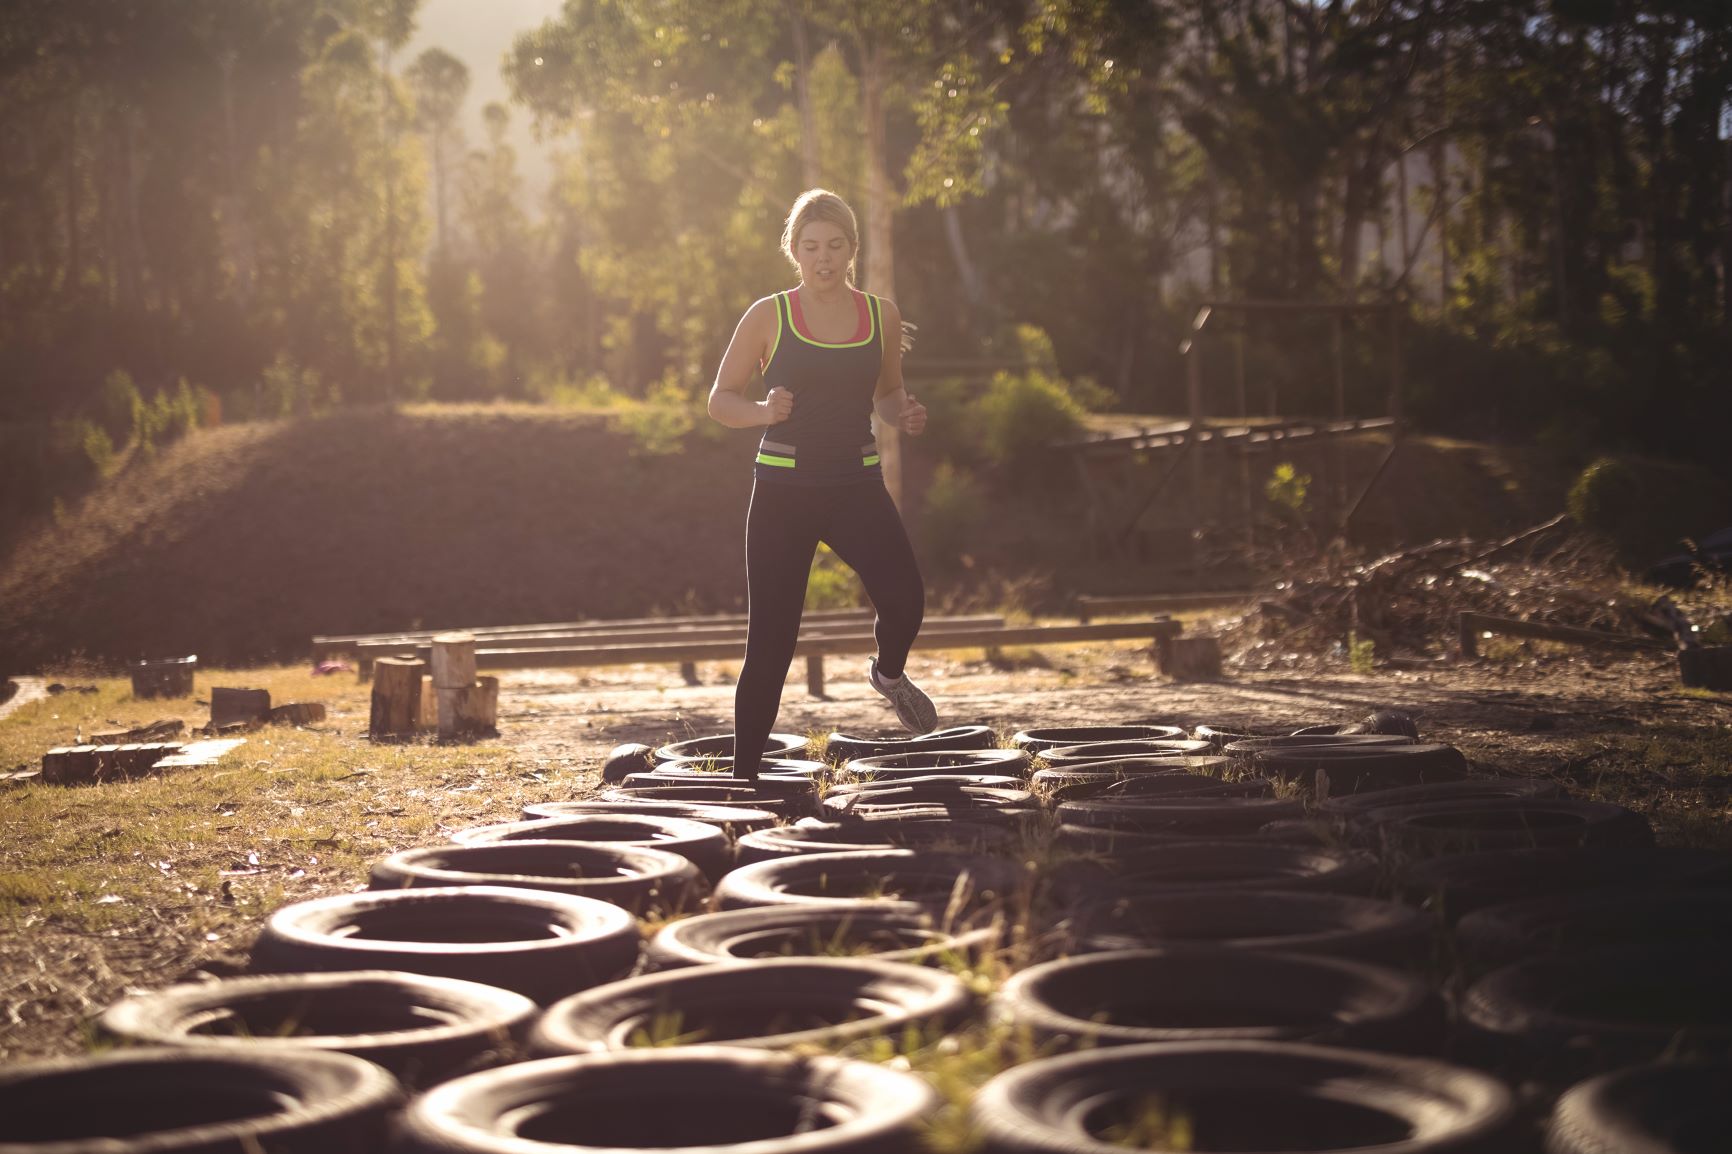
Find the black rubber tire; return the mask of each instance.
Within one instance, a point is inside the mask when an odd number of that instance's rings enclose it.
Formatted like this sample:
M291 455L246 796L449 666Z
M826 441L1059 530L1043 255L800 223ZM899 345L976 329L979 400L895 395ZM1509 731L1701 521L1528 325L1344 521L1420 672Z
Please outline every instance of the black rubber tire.
M1545 1154L1724 1154L1732 1127L1732 1062L1690 1064L1671 1063L1633 1067L1600 1076L1572 1087L1556 1102L1545 1139Z
M1071 920L1071 931L1083 951L1096 952L1125 948L1154 948L1206 944L1246 949L1336 956L1405 968L1430 963L1435 953L1437 923L1427 914L1396 903L1355 896L1315 892L1273 891L1239 891L1219 893L1144 894L1108 900L1079 910Z
M568 801L531 804L524 807L521 820L536 820L599 813L622 813L673 817L699 821L721 828L730 839L741 834L778 825L778 816L767 810L744 806L707 805L698 803L633 799L625 801Z
M131 1045L165 1046L211 1054L249 1051L263 1045L348 1053L383 1066L410 1087L424 1087L461 1073L514 1059L539 1009L532 1000L513 992L473 982L390 971L361 971L348 973L260 975L175 985L131 995L107 1008L95 1022L100 1036Z
M1465 757L1452 746L1434 743L1427 744L1410 743L1385 746L1322 746L1310 748L1265 750L1250 759L1258 775L1294 782L1323 798L1387 791L1397 788L1458 781L1466 777L1468 769Z
M1303 817L1304 807L1298 800L1256 797L1244 798L1140 798L1121 800L1098 797L1060 803L1055 810L1060 827L1071 825L1149 833L1175 833L1189 835L1249 835L1270 822Z
M977 854L1009 852L1021 843L1016 831L1006 825L956 821L952 822L883 820L866 822L817 822L780 827L747 835L737 843L737 860L740 865L812 853L847 852L863 849L892 849L901 848Z
M1445 1003L1423 979L1379 966L1326 956L1194 947L1083 955L1040 964L1011 975L992 1000L993 1017L1029 1033L1036 1046L1060 1047L1224 1040L1298 1041L1420 1054L1436 1053L1445 1033Z
M626 910L598 900L536 890L481 886L340 894L288 905L271 914L252 951L253 968L262 972L321 972L387 969L479 982L518 992L542 1004L625 974L636 964L640 942L637 922Z
M656 802L672 802L725 807L741 807L767 811L779 817L797 816L810 810L803 800L798 804L791 798L769 796L755 788L755 782L753 787L730 787L694 784L688 785L670 785L629 789L617 788L603 792L597 800L603 802L647 803Z
M1075 769L1038 770L1030 779L1030 786L1053 806L1067 801L1092 799L1133 802L1140 800L1158 801L1164 798L1215 798L1268 797L1273 795L1273 784L1259 777L1225 781L1184 770L1172 770L1137 774L1127 777L1104 776L1093 772L1094 766L1086 766Z
M921 751L868 756L849 760L845 765L842 780L863 779L878 780L949 773L986 774L1001 776L1026 776L1030 762L1029 755L1019 750L990 748L964 751Z
M963 725L942 728L922 735L882 735L860 736L834 732L829 735L825 749L825 759L835 765L863 758L901 754L990 750L997 746L997 736L991 728L983 725Z
M1666 947L1621 947L1533 958L1495 971L1471 985L1461 1000L1465 1052L1479 1063L1558 1088L1593 1074L1661 1057L1725 1059L1732 1056L1732 992L1724 954Z
M1342 748L1405 745L1413 742L1403 735L1332 735L1296 734L1283 736L1250 737L1223 745L1221 752L1227 756L1245 759L1253 759L1260 755L1272 752L1315 751Z
M1206 742L1182 738L1155 740L1126 740L1076 744L1048 748L1037 755L1046 766L1056 768L1146 758L1190 758L1214 755L1213 747Z
M729 756L685 758L659 762L643 771L657 778L670 779L676 784L692 781L719 781L731 783L743 780L760 780L766 777L813 780L827 776L831 767L826 763L818 760L766 757L760 760L758 779L740 779L732 776L733 758Z
M995 774L955 773L936 772L931 774L908 777L877 778L836 782L827 787L826 796L869 796L875 794L890 794L907 789L927 787L943 791L958 791L971 788L1007 790L1024 790L1027 784L1021 777Z
M1219 753L1232 743L1259 738L1286 736L1293 732L1289 728L1246 727L1227 727L1203 724L1197 726L1190 732L1190 736L1199 740L1209 741Z
M682 759L724 756L732 758L734 751L734 735L729 733L701 737L665 744L655 749L652 755L655 761L662 762ZM768 737L763 752L765 757L803 757L808 745L808 739L801 735L773 732Z
M812 806L817 796L817 784L812 778L794 775L765 774L755 778L694 774L663 775L655 772L629 774L618 787L621 791L632 794L669 787L682 788L725 789L749 793L755 805L767 801L781 804L793 810L806 810Z
M147 1048L85 1058L0 1067L0 1151L15 1154L244 1154L264 1149L271 1154L373 1154L384 1146L388 1122L405 1097L395 1078L379 1066L345 1053L263 1045L240 1052Z
M374 864L369 887L374 890L473 885L508 886L568 893L603 900L640 915L648 913L672 914L694 907L708 893L702 872L687 857L665 850L622 844L550 840L422 847L399 852Z
M821 804L822 814L832 819L850 819L893 818L899 814L913 813L934 805L941 806L961 820L968 820L967 814L977 811L982 814L1023 814L1032 821L1038 809L1033 796L1027 789L1006 789L932 781L928 779L906 779L891 787L855 793L830 792Z
M711 880L722 875L732 864L732 848L723 830L703 822L644 814L589 814L559 818L471 827L453 833L452 842L459 845L495 844L500 842L555 840L597 843L664 850L688 859Z
M1183 1120L1197 1150L1375 1151L1379 1154L1507 1154L1518 1120L1510 1090L1488 1075L1431 1060L1293 1043L1243 1041L1153 1044L1086 1051L1029 1062L992 1078L975 1096L969 1113L984 1141L981 1154L1117 1154L1126 1146L1102 1140L1109 1123L1156 1125L1168 1115ZM1139 1148L1187 1148L1144 1142Z
M845 901L913 911L947 908L960 887L965 907L976 908L1001 902L1024 885L1024 870L1018 865L993 857L931 853L908 850L870 850L810 855L761 862L735 869L717 885L712 904L719 910L772 905L804 905ZM882 891L889 888L911 896L890 898L856 895L861 891Z
M548 1008L531 1033L529 1049L537 1057L633 1049L648 1045L717 1044L767 1049L791 1049L808 1046L835 1048L865 1039L894 1036L913 1029L935 1038L972 1013L974 997L963 979L939 969L863 958L762 958L751 965L699 966L629 978L563 999Z
M1732 952L1732 891L1672 891L1631 888L1547 896L1486 908L1464 916L1455 927L1459 951L1472 964L1483 969L1513 963L1532 956L1614 946L1661 946L1727 956Z
M601 776L604 782L617 782L630 773L650 769L655 763L653 748L640 743L622 743L614 747L604 759Z
M1424 905L1452 921L1477 909L1540 896L1628 886L1705 889L1732 887L1732 852L1680 847L1596 848L1492 851L1435 858L1410 864L1400 875L1398 887L1405 900Z
M1644 816L1612 803L1557 799L1506 799L1431 803L1370 810L1363 818L1367 826L1374 828L1387 854L1411 857L1505 849L1564 847L1640 847L1652 845L1652 832Z
M1508 777L1504 778L1478 778L1404 786L1331 796L1317 803L1319 812L1342 822L1359 822L1372 810L1410 804L1424 804L1440 801L1508 799L1551 799L1563 797L1565 793L1556 783L1537 778Z
M856 902L831 905L769 906L720 911L672 921L659 930L649 944L645 957L645 969L656 971L712 964L754 964L760 959L774 957L870 956L882 961L921 964L943 964L970 960L995 949L1001 937L998 926L942 930L933 914L872 908Z
M393 1154L520 1154L532 1148L550 1151L680 1149L797 1154L906 1154L920 1145L920 1134L941 1105L937 1093L917 1076L874 1063L823 1056L797 1056L739 1047L693 1047L563 1057L523 1063L454 1080L418 1098L404 1115ZM814 1119L833 1123L813 1129Z
M1038 755L1049 749L1091 742L1148 741L1182 739L1188 736L1186 728L1178 725L1146 724L1129 724L1125 725L1101 725L1035 728L1018 732L1012 739L1012 745L1033 755Z
M1381 870L1375 857L1364 851L1333 847L1301 847L1249 839L1229 842L1180 842L1146 848L1099 862L1099 883L1115 895L1176 892L1229 892L1241 890L1298 890L1370 896L1378 886Z

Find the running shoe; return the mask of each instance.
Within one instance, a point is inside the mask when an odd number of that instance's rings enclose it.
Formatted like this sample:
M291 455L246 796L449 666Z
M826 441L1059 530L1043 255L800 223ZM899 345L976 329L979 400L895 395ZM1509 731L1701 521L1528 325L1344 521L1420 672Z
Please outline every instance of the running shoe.
M894 679L880 677L875 656L869 662L869 684L892 704L902 725L911 733L920 734L932 732L937 726L937 712L929 696L912 682L907 675Z

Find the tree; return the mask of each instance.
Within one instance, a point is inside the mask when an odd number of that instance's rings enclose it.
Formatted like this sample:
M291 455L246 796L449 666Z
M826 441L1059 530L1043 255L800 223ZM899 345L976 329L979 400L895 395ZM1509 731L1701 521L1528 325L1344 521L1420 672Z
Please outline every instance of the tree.
M446 250L449 244L446 202L447 177L446 146L457 134L455 122L470 85L468 69L461 61L441 48L427 48L404 73L414 95L416 126L427 135L432 147L438 250Z

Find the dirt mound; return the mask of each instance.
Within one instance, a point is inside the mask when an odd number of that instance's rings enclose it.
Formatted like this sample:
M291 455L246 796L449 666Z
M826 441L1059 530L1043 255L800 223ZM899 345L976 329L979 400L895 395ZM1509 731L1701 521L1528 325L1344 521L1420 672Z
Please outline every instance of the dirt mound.
M204 430L113 477L63 521L23 541L0 573L0 653L19 671L74 654L110 660L197 652L203 662L227 664L304 655L312 634L636 615L659 608L717 611L743 604L743 513L750 492L750 432L688 435L676 455L649 455L599 417L551 413L370 411L317 419Z

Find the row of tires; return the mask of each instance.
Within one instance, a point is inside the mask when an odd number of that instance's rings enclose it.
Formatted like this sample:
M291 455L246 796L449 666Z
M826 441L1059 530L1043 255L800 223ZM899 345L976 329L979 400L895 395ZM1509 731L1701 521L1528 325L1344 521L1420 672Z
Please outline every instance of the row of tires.
M1659 876L1713 887L1727 863L1637 847L1644 839L1566 841L1502 856L1526 863L1550 854L1551 866L1481 863L1476 892L1471 871L1406 891L1430 897L1433 912L1371 898L1392 878L1500 855L1408 853L1380 831L1392 802L1438 804L1389 787L1376 806L1350 806L1337 787L1418 774L1445 759L1418 746L1415 734L1317 734L1237 748L1234 734L1051 732L1032 754L1019 733L1016 748L852 750L861 754L834 775L828 765L770 763L755 783L717 775L731 739L618 774L620 793L464 833L457 844L394 856L374 874L378 892L287 906L270 920L255 949L255 967L298 972L145 994L110 1009L100 1027L113 1038L235 1053L241 1036L296 1035L297 1046L367 1054L412 1087L431 1087L412 1104L394 1140L401 1149L525 1150L521 1142L656 1149L762 1140L753 1150L911 1149L910 1134L936 1107L917 1079L896 1092L925 1094L900 1131L853 1133L853 1106L807 1087L791 1115L778 1087L805 1061L752 1052L862 1043L866 1039L932 1040L958 1024L990 1022L1034 1051L1086 1046L1070 1058L1039 1059L1000 1075L975 1097L976 1126L991 1149L1268 1148L1220 1105L1225 1089L1134 1064L1131 1054L1198 1045L1217 1057L1166 1063L1169 1068L1235 1066L1285 1140L1312 1130L1309 1150L1366 1145L1367 1136L1407 1132L1413 1150L1519 1149L1519 1121L1442 1112L1399 1088L1407 1071L1429 1086L1486 1084L1509 1099L1497 1078L1412 1055L1439 1052L1447 1029L1444 998L1418 973L1437 959L1439 913L1454 918L1513 876L1540 894L1573 889L1566 857L1612 875L1607 854ZM1450 1047L1459 1058L1513 1070L1512 1054L1539 1071L1553 1044L1512 1023L1566 1006L1574 1077L1658 1052L1651 1038L1603 1029L1601 1002L1618 1003L1618 1015L1650 1028L1665 1019L1686 1026L1687 1042L1724 1043L1726 1016L1711 1009L1716 975L1680 974L1678 949L1614 958L1596 986L1574 985L1585 956L1551 952L1606 903L1527 917L1510 968L1565 962L1533 977L1512 1006L1488 986L1500 969L1467 988ZM1023 969L982 1006L955 972L993 954L1007 923L1051 932L1053 952L1078 954ZM1360 1065L1367 1092L1339 1102L1338 1095L1257 1079L1301 1050ZM715 1109L667 1111L665 1079L680 1062L714 1062ZM1105 855L1035 875L1023 863L1049 837ZM631 914L692 907L708 893L718 912L672 921L655 934L640 964L639 925ZM1319 807L1270 796L1270 777L1296 781L1323 796ZM1497 807L1563 799L1532 793L1465 799ZM1678 928L1659 915L1649 916L1650 939ZM1110 1089L1111 1078L1135 1067L1132 1091ZM1636 990L1627 975L1637 970L1664 976ZM1565 1124L1563 1101L1553 1133L1599 1132ZM259 1093L278 1104L293 1096L280 1088ZM1365 958L1415 967L1414 973L1377 966Z

